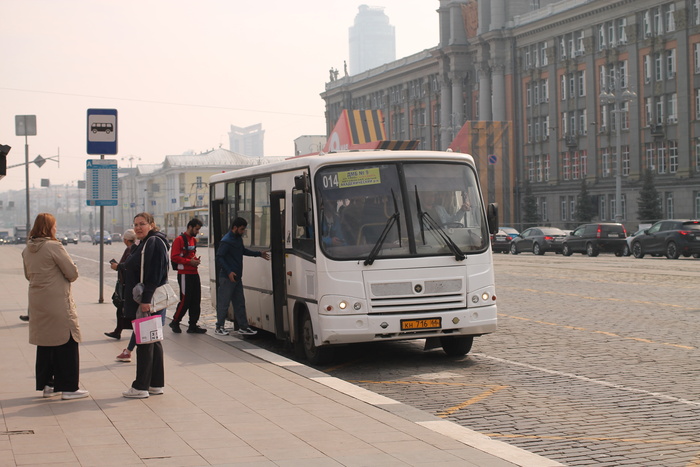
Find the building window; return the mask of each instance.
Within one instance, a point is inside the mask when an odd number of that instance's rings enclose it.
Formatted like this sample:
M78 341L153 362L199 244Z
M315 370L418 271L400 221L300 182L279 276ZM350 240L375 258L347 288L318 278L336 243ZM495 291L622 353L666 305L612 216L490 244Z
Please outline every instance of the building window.
M565 74L561 76L561 84L560 88L561 96L561 100L565 100L567 99L566 88L566 76Z
M643 59L644 75L644 79L645 83L650 83L651 81L651 74L652 76L651 67L651 59L650 55L644 55ZM696 69L697 69L696 73L700 73L700 69L698 69L698 65L696 64ZM698 61L696 59L696 63L699 63Z
M646 158L646 168L652 171L654 171L656 168L655 160L656 152L654 143L646 143L645 148Z
M674 212L674 205L673 194L671 193L667 193L666 197L666 201L665 205L666 209L666 217L669 218L673 218L675 217Z
M629 145L627 145L622 147L623 154L622 165L622 176L626 177L629 176L630 170L630 154Z
M694 211L694 218L700 218L700 192L699 192L695 194Z
M667 60L666 58L667 66L667 78L672 80L675 76L676 70L676 49L672 49L667 52Z
M536 169L536 178L537 182L542 182L542 156L538 154L537 158Z
M676 30L675 23L675 4L671 3L664 7L665 11L665 22L666 32L672 32Z
M700 73L700 43L695 43L693 44L694 60L694 73L696 74Z
M581 97L585 96L586 92L585 87L585 71L579 71L578 74L578 84L579 90L578 95Z
M669 141L669 172L674 174L677 173L678 168L679 164L678 155L678 145L676 141Z
M549 102L548 83L548 78L542 81L542 84L541 95L544 102Z
M667 170L667 152L666 148L663 143L659 145L657 152L658 170L658 174L665 174Z
M575 202L575 198L573 197L569 197L569 210L570 220L576 220L574 219L575 215L575 206L576 208Z
M545 154L544 157L544 180L545 182L549 181L550 162L550 158L549 154Z
M563 153L563 162L562 166L563 172L563 179L565 180L569 180L570 178L570 161L569 154L570 153L567 152Z
M548 221L547 204L546 198L542 197L540 201L541 209L541 218L544 222Z
M542 66L547 66L548 64L547 51L547 42L543 42L540 47L540 51L541 59Z
M598 30L598 51L603 50L606 48L607 44L605 32L605 26L603 25L599 25Z
M654 57L654 72L655 80L660 82L663 78L662 54L661 53L657 53Z
M693 24L696 25L700 25L700 0L693 0Z
M582 150L581 152L580 150L581 171L582 178L586 177L588 173L587 168L587 150Z
M700 139L696 139L695 146L695 170L696 172L700 172Z
M606 220L606 205L607 201L606 199L606 195L601 195L599 199L599 213L600 219L601 221Z
M566 221L567 219L567 202L565 198L561 198L561 209L560 216L562 221Z
M529 182L534 182L534 162L532 157L529 157L527 161L528 169L528 178Z
M677 94L673 93L668 97L667 106L667 111L668 117L667 122L671 124L677 123Z
M627 42L626 29L626 18L622 18L617 20L618 34L618 39L620 44L626 44Z
M603 148L601 155L601 165L602 177L606 178L610 176L610 159L609 148Z
M695 90L695 117L696 119L700 119L700 88L696 89Z

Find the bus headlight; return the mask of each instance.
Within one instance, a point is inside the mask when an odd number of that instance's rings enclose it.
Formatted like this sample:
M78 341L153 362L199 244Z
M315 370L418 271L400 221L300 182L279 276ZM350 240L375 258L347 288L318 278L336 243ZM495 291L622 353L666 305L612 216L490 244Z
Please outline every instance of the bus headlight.
M319 303L319 309L321 313L328 314L354 314L363 312L365 304L364 301L340 296L323 296Z
M473 306L486 306L492 304L496 302L496 297L494 292L493 294L493 289L488 287L483 289L476 291L470 295L470 300Z

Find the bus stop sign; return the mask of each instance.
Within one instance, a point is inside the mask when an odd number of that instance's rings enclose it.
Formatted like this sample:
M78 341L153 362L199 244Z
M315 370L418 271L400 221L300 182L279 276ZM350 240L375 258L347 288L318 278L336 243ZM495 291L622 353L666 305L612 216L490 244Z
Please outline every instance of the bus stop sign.
M117 109L88 109L87 114L87 153L91 155L117 155Z

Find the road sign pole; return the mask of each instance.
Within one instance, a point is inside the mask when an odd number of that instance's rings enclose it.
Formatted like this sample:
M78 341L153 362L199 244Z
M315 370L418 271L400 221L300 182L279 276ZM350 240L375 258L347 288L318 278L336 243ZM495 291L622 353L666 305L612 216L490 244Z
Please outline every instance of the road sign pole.
M30 215L30 203L29 180L29 158L28 139L25 133L25 170L26 192L26 238L29 239L29 234L31 230L30 223L31 222Z
M100 228L100 236L101 240L100 244L99 263L99 296L98 303L104 303L103 285L104 283L104 247L105 243L104 232L104 206L100 206ZM100 155L100 159L104 160L104 155Z

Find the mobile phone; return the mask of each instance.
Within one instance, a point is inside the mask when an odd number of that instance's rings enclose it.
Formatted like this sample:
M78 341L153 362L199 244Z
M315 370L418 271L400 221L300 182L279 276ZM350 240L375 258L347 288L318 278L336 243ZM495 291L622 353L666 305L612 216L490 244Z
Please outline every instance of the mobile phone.
M116 263L116 260L114 259L112 259L108 262L112 263Z

